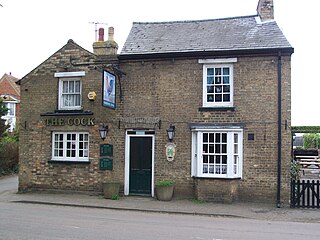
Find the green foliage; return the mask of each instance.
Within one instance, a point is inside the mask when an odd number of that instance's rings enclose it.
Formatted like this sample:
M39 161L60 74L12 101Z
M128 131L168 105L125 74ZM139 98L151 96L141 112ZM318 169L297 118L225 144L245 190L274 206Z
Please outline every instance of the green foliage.
M175 184L175 182L169 181L161 181L156 185L161 186L167 186Z
M18 169L19 155L19 142L18 144L19 139L19 135L17 130L16 129L13 133L5 132L0 140L0 176L9 174L13 173L17 173Z
M291 162L290 169L290 173L291 179L295 180L299 180L300 178L300 170L301 172L300 164L296 161L295 160Z
M291 128L292 132L299 133L320 133L320 126L292 126Z
M303 136L304 148L306 149L315 148L313 149L318 149L320 146L320 134L318 133L307 133L309 134L304 134Z
M6 115L8 110L9 109L5 108L5 105L1 98L0 99L0 139L6 131L9 126L5 125L5 120L1 119L1 117Z
M111 197L111 200L119 200L120 198L121 197L117 194L113 194Z
M0 97L0 117L4 116L8 113L7 112L9 109L5 107L5 105L2 99Z

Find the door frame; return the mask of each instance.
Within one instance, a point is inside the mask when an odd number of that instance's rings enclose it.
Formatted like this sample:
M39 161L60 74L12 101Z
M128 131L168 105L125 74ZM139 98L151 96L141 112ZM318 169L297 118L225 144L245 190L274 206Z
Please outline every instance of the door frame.
M126 130L125 145L125 169L124 190L124 195L129 195L129 190L130 168L130 141L131 137L151 137L152 141L152 147L151 172L151 196L154 197L154 163L155 143L155 134L145 133L149 131L147 130L138 130L134 129L136 130ZM136 134L130 134L127 132L136 132Z

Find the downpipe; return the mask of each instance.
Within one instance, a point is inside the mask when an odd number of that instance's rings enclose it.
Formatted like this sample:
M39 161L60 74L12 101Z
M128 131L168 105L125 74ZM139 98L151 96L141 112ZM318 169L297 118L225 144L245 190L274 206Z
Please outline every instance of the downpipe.
M282 97L282 60L281 51L279 51L278 54L278 157L278 168L277 187L277 208L280 208L281 206L281 158L282 135L282 128L281 124L282 120L282 101L281 103Z

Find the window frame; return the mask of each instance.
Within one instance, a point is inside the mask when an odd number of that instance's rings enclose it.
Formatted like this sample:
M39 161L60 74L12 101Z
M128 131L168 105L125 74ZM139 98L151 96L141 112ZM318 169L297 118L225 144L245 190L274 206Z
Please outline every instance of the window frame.
M61 110L81 110L82 108L82 82L80 77L62 77L64 78L59 78L59 88L58 105L58 109ZM69 93L63 93L63 83L66 82L70 82L73 81L79 81L80 84L78 93L73 93L67 92ZM64 106L63 101L63 95L80 95L80 105L70 106Z
M191 177L208 178L220 178L229 179L242 178L243 166L243 129L213 128L208 128L204 129L193 129L192 134L191 169ZM227 169L226 174L206 173L202 173L203 167L203 133L227 133ZM237 147L238 151L237 154L234 153L235 145L234 134L238 134L238 140ZM234 159L235 155L238 155L237 162L238 160L237 171L236 175L234 172Z
M203 66L203 107L233 107L233 97L234 93L233 80L233 64L231 63L210 63L208 60L208 63L204 63ZM207 91L207 71L210 67L214 69L219 68L229 68L229 76L230 96L230 100L225 102L208 102L207 99L208 92ZM220 85L223 85L223 81L222 79L222 84Z
M4 102L5 106L5 108L9 109L8 110L6 115L4 116L7 117L11 117L11 118L16 116L16 103L14 102ZM11 116L10 112L11 110L13 114ZM8 106L11 105L12 107L12 108Z
M54 131L56 132L52 132L52 146L51 144L52 150L52 155L51 160L53 161L74 162L89 162L90 148L90 136L88 132L64 132ZM67 157L67 149L68 151L67 145L68 141L67 138L67 134L74 134L76 135L75 146L75 157ZM80 157L79 155L80 149L79 147L80 143L80 136L81 134L89 136L87 141L81 141L87 143L87 149L83 148L81 149L83 150L87 150L87 156L85 157ZM62 141L63 145L62 149L63 153L63 156L55 156L55 150L58 149L59 151L59 146L57 149L55 146L56 141L55 138L56 135L60 136L61 134L63 137ZM57 141L58 143L61 141Z

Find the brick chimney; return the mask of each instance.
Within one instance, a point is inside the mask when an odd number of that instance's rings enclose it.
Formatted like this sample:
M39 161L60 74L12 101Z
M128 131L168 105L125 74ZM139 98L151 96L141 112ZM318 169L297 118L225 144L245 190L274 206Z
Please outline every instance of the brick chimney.
M273 20L274 18L274 7L273 0L259 0L257 8L257 13L261 19L262 23L264 21Z
M117 55L118 45L114 40L114 29L113 27L109 27L108 32L108 40L106 41L104 41L104 30L103 28L99 28L99 36L98 41L93 43L93 50L94 54L99 55Z

